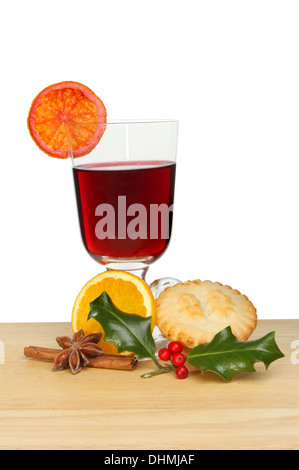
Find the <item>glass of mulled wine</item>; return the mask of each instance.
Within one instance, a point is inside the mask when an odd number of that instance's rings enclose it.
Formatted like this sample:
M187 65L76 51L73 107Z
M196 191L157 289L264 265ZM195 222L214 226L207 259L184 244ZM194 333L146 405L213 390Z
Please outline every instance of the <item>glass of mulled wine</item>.
M72 158L75 187L82 238L84 245L90 256L109 270L114 269L133 272L144 279L150 264L157 260L166 250L170 240L172 227L178 130L178 121L172 120L159 121L129 121L105 123L85 123L87 133L101 135L100 140L87 155L78 157L72 146L72 133L76 133L76 125L71 124L69 153ZM152 283L152 290L156 296L168 285L172 285L178 281L171 278L163 278Z

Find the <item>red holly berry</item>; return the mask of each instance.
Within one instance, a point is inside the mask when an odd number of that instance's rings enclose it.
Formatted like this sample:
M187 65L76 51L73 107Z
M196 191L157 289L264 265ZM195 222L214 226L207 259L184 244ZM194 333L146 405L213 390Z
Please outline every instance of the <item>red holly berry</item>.
M172 363L176 366L178 367L181 366L185 363L186 359L185 355L181 353L177 353L172 356Z
M168 348L171 352L172 354L181 353L183 349L183 345L179 342L177 341L173 341L169 343Z
M161 349L160 349L158 354L160 359L163 361L166 361L170 360L171 357L171 353L169 349L167 348L163 348Z
M177 368L175 372L176 372L176 374L179 379L183 379L187 378L188 374L189 373L187 368L186 367L182 365Z

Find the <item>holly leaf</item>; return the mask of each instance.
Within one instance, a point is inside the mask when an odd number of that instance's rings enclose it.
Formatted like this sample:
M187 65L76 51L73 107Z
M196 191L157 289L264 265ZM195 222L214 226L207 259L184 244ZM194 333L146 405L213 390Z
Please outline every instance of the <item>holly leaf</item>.
M125 351L133 352L139 359L148 357L153 358L155 357L156 346L151 333L151 317L142 317L138 315L125 313L116 307L105 290L100 296L90 303L90 311L87 319L93 318L100 323L104 330L105 334L104 340L111 343L117 347L119 353Z
M187 359L190 364L200 368L202 373L206 371L211 371L216 373L229 382L234 374L241 371L255 372L254 364L257 362L263 362L267 370L272 362L285 356L278 347L275 341L275 332L271 332L259 339L250 341L239 341L233 334L230 326L217 333L210 343L202 344L192 349L188 354Z

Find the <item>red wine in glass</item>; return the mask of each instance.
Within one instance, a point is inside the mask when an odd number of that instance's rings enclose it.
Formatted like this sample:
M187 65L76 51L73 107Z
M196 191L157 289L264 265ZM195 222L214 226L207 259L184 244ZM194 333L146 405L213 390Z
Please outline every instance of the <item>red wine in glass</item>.
M175 163L168 161L123 161L119 162L84 164L73 168L76 193L81 231L84 244L90 255L97 261L108 265L116 261L140 262L148 264L154 261L163 254L167 247L170 239L172 225L175 172Z

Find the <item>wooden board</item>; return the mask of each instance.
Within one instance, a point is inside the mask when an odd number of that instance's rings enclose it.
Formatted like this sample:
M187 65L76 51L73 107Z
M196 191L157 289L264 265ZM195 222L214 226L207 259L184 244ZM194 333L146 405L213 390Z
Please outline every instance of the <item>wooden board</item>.
M0 364L0 449L106 449L110 450L131 449L163 450L222 449L299 449L299 365L291 363L292 341L299 340L299 320L261 320L251 339L257 338L276 329L276 340L286 357L271 364L266 373L263 364L257 364L257 373L238 373L229 384L211 372L202 375L198 370L192 370L187 380L178 380L174 374L167 374L147 379L139 378L142 373L154 369L151 361L141 362L136 370L128 372L97 369L85 369L75 377L68 371L52 372L50 363L23 358L23 348L30 345L56 347L55 336L70 335L71 331L70 324L60 323L16 324L0 324L0 339L5 345L5 364Z

